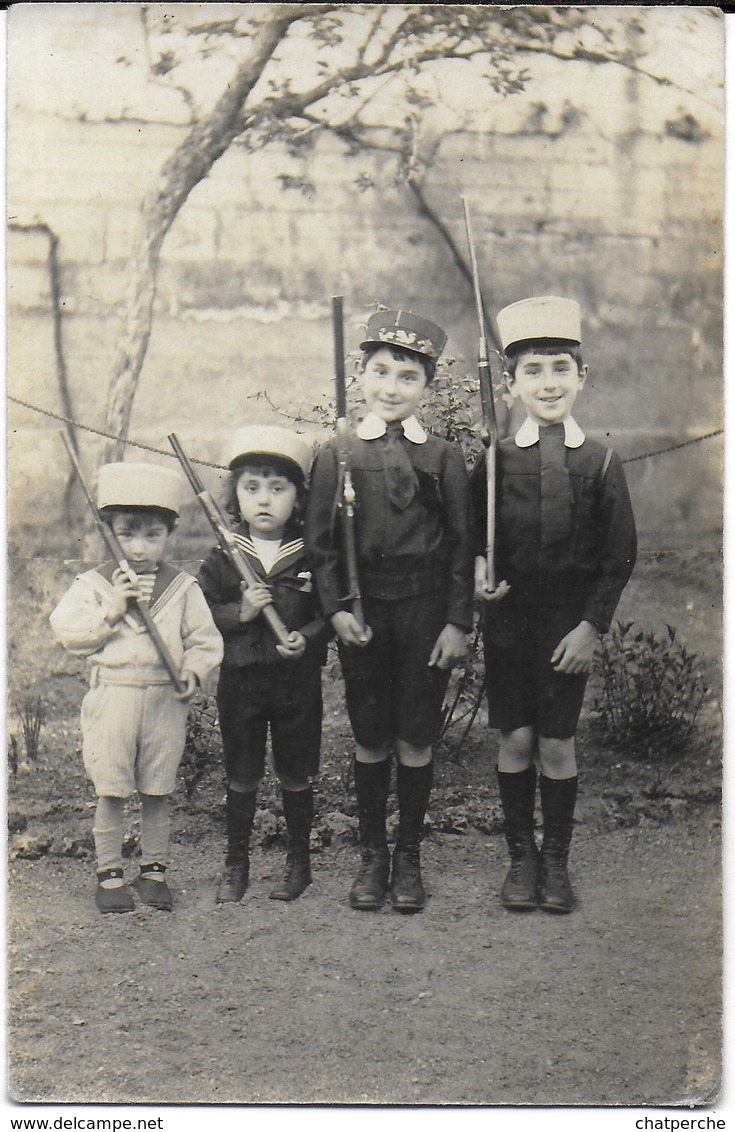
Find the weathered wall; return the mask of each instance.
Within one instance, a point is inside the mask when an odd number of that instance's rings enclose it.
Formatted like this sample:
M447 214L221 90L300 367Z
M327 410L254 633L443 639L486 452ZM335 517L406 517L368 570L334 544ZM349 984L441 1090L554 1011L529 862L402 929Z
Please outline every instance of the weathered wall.
M716 90L705 103L615 68L534 63L538 78L526 94L497 103L467 81L461 97L476 109L471 124L443 135L422 186L429 205L465 248L460 192L470 197L488 310L535 292L577 296L585 311L585 353L592 372L577 415L587 430L632 457L716 429L721 425L721 254L723 137ZM330 294L345 294L348 346L354 347L373 300L410 307L442 322L450 332L449 350L473 368L476 336L472 298L439 234L379 152L349 159L334 139L323 139L309 158L294 158L276 147L252 154L234 145L190 196L164 244L154 325L131 423L131 438L166 449L165 435L174 429L198 457L221 460L232 428L246 420L271 419L272 410L250 396L262 388L281 406L308 405L329 386L331 370ZM113 60L141 36L135 5L52 5L45 21L9 23L9 393L60 412L52 337L47 236L31 225L43 223L59 236L63 309L63 343L76 417L100 427L117 334L123 317L128 260L142 197L161 163L185 135L180 98L151 84L143 66L131 66L122 86ZM721 518L719 441L712 441L628 466L643 542L653 547L716 540ZM65 470L55 422L11 404L9 412L11 527L24 527L28 511L48 522L59 518ZM38 63L63 57L67 86L31 78L25 60L30 50ZM426 119L427 136L439 140L442 121ZM366 173L377 186L360 193L355 180ZM303 192L281 188L284 175L304 184ZM91 440L84 445L91 463L95 449Z

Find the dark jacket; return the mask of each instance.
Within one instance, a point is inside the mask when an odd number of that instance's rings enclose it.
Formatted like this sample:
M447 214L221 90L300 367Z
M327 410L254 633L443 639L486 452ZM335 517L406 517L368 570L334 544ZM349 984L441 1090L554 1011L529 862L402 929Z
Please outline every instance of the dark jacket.
M516 599L551 605L580 605L580 620L589 620L603 633L608 629L621 594L633 570L637 550L635 523L621 459L597 442L586 439L580 447L565 449L572 496L572 519L569 537L542 550L541 543L539 444L520 448L510 436L498 445L495 549L496 579L508 581ZM475 554L484 556L486 539L484 524L487 494L484 452L472 470L471 485L475 519Z
M298 531L290 527L285 531L279 558L267 574L249 540L249 527L243 522L234 531L240 547L246 555L256 575L268 585L273 595L273 604L288 630L298 630L306 639L306 650L301 660L319 665L325 664L327 643L333 632L321 614L303 541ZM212 549L200 568L198 579L216 625L224 640L224 664L241 667L257 664L293 664L297 662L280 657L275 648L276 640L265 619L260 614L253 621L242 623L239 618L242 591L240 576L220 547Z
M357 566L362 596L390 600L433 592L446 607L446 621L468 631L472 627L473 573L469 488L460 448L430 434L422 445L402 440L418 477L418 489L415 498L403 512L392 506L387 494L381 452L384 437L366 441L351 433L352 471L356 497ZM323 609L327 616L348 607L340 531L335 502L338 486L338 466L336 440L329 440L319 452L312 472L305 535Z

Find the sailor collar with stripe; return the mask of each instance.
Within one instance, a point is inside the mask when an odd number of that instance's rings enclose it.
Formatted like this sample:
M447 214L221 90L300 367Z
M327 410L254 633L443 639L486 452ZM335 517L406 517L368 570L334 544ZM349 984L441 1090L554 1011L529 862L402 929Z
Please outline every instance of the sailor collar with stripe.
M522 449L538 443L540 426L528 416L515 435L515 444ZM563 422L565 433L564 443L567 448L578 448L585 442L585 434L575 420L570 417Z
M171 603L177 599L195 580L192 575L178 570L169 563L163 561L157 569L155 581L147 604L152 617L158 618ZM108 563L90 572L94 587L101 596L108 598L112 596L112 575L116 568L116 563ZM139 615L133 608L125 614L124 619L128 626L139 632L147 631Z
M356 429L357 436L364 440L371 440L376 439L384 435L386 431L386 422L375 413L369 412ZM427 434L415 416L411 415L401 422L406 438L414 444L424 444L427 439Z
M303 555L304 551L304 541L302 537L294 535L293 530L286 530L278 553L271 567L267 571L258 554L250 536L248 524L243 523L232 533L238 546L252 563L257 573L263 576L270 576L281 572Z

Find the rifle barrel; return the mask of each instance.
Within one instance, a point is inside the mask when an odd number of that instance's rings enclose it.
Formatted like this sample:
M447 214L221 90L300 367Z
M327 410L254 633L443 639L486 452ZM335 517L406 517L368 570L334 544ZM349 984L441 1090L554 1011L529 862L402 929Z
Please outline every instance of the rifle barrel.
M487 360L487 351L484 312L482 302L478 267L472 229L469 203L466 197L462 195L461 199L463 204L467 237L470 255L473 292L475 298L481 346L480 353L482 360Z
M337 507L339 511L343 547L345 580L348 592L345 599L351 602L351 613L363 628L364 620L357 567L355 528L355 496L350 459L349 423L347 419L344 353L343 296L332 296L332 307L334 346L336 404L336 422L339 474L337 493Z
M478 371L483 418L481 438L485 446L487 503L486 508L486 534L487 538L486 553L488 587L495 590L495 535L496 513L495 495L498 428L487 349L486 330L475 247L472 229L469 203L466 197L462 196L467 237L470 255L472 280L479 328Z
M336 413L337 419L346 418L346 389L344 357L343 296L332 296L332 310L335 372L337 376L336 385Z

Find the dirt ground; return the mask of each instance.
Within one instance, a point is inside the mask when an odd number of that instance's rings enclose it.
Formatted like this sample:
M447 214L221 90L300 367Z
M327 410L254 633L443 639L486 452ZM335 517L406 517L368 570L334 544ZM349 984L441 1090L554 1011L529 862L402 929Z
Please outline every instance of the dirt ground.
M580 801L570 866L579 904L572 916L506 913L497 900L507 864L494 782L494 742L479 717L461 754L441 752L423 857L429 900L423 914L355 913L346 900L357 858L346 776L349 742L336 680L329 678L323 771L317 791L319 849L314 854L314 884L291 906L267 899L283 859L276 791L270 781L263 792L251 887L239 906L215 906L214 894L224 841L221 772L215 762L188 796L183 788L176 796L170 877L176 903L172 915L144 907L124 916L100 916L93 903L94 869L90 837L94 799L80 766L77 710L84 689L83 669L45 641L45 616L75 568L25 561L12 569L11 674L29 690L41 671L48 714L37 760L9 778L8 1042L10 1095L18 1102L193 1104L574 1105L712 1105L720 1089L721 1032L720 747L715 737L697 745L654 788L651 767L600 752L580 730ZM686 627L693 646L716 658L722 650L711 613L717 604L717 568L696 563L644 562L620 613L634 616L642 611ZM128 872L135 876L136 808L131 804ZM717 716L716 697L706 709Z

